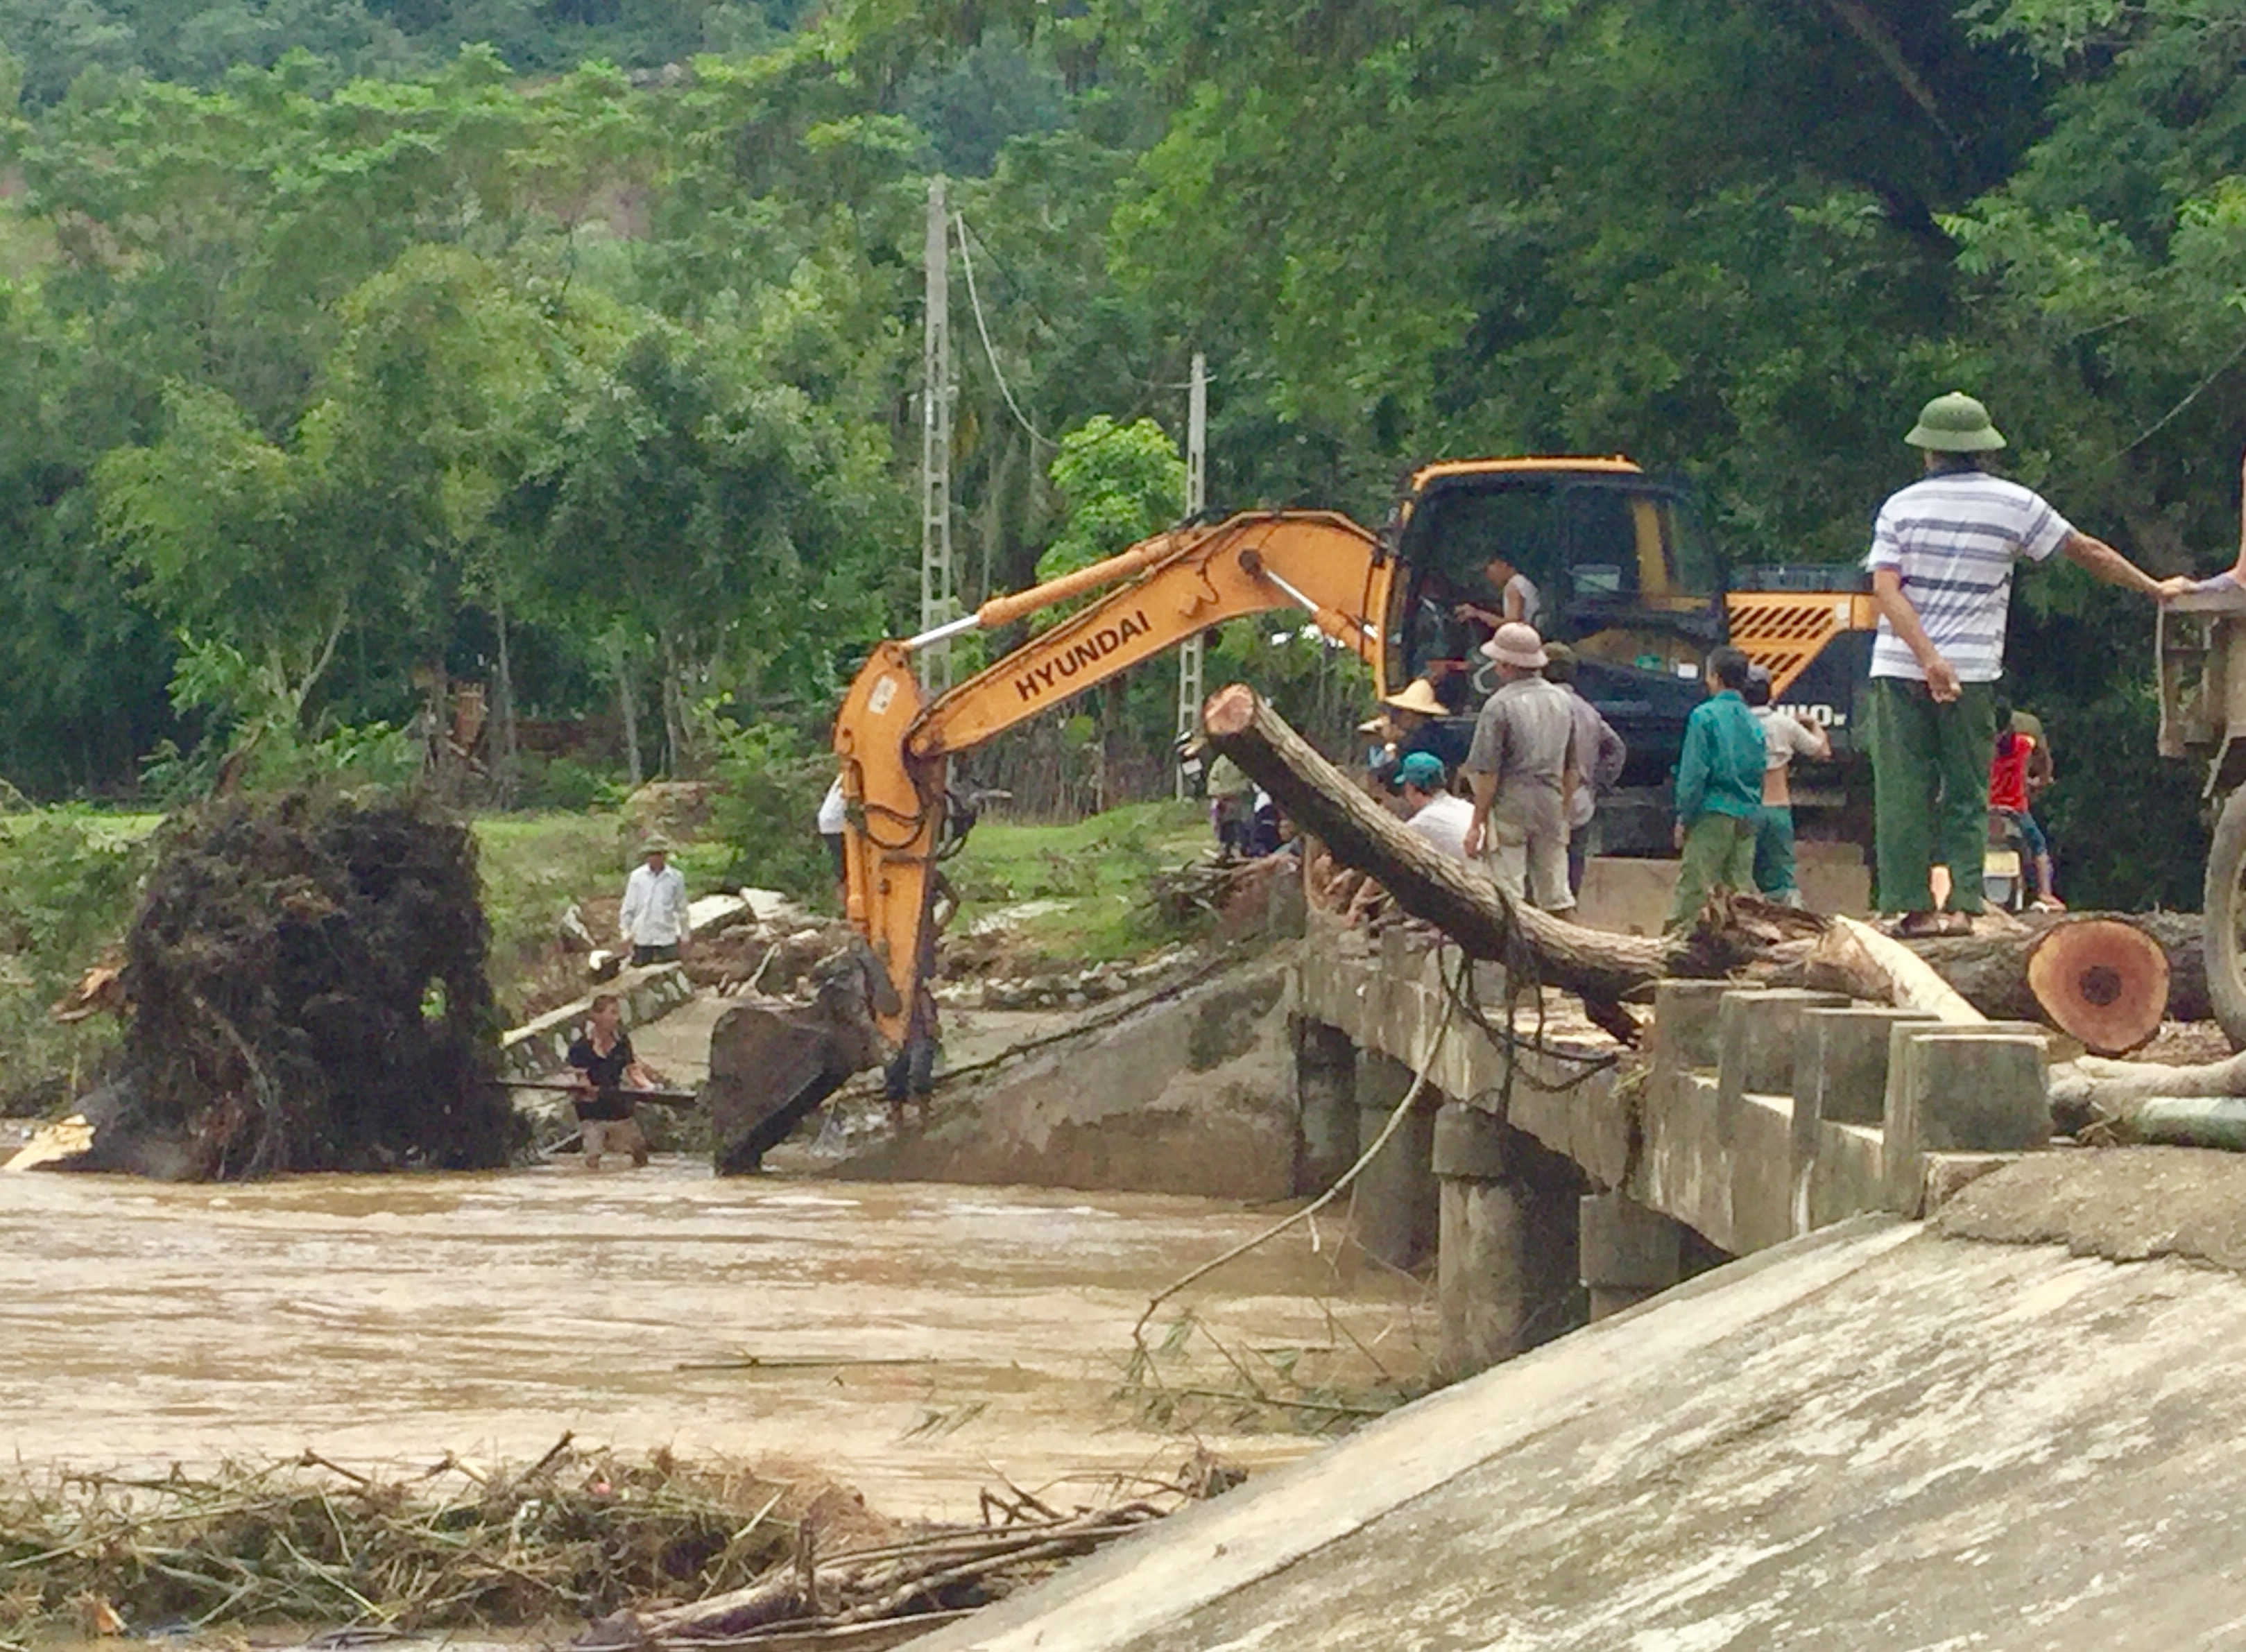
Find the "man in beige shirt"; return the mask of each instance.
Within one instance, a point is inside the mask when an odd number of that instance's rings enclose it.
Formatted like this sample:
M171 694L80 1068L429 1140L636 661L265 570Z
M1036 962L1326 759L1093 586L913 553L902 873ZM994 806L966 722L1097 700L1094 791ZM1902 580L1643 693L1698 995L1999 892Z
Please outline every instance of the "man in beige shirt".
M1528 899L1545 911L1569 914L1576 905L1567 870L1568 806L1581 774L1573 703L1568 691L1539 675L1548 658L1535 629L1518 622L1503 624L1481 651L1494 663L1502 684L1482 708L1464 769L1474 790L1474 809L1465 842L1468 855L1480 855L1485 868L1512 901Z

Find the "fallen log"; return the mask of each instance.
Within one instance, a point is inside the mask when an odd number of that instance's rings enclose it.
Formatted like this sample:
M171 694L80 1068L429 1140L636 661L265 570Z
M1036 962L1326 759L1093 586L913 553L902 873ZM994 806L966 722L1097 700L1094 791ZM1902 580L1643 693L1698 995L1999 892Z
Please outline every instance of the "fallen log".
M2246 1149L2246 1051L2222 1061L2190 1066L2117 1061L2088 1056L2052 1068L2048 1091L2055 1124L2059 1130L2100 1143L2177 1145Z
M1932 939L1902 943L1984 1014L1994 1018L2041 1021L2067 1033L2096 1055L2116 1056L2141 1046L2155 1034L2170 1007L2171 964L2161 940L2141 925L2113 916L2066 916L2023 932Z
M2033 942L2053 928L2086 921L2111 921L2139 931L2156 944L2167 960L2169 983L2168 1019L2188 1022L2212 1019L2213 1011L2208 989L2200 915L2193 913L2156 912L2141 914L2100 911L2018 914L2018 929L2008 935L1930 938L1904 942L1989 1015L2004 1019L2034 1016L2025 998L2025 951Z
M2209 1148L2235 1152L2246 1151L2246 1098L2235 1096L2205 1097L2149 1097L2123 1103L2075 1126L2078 1134L2094 1145L2154 1145Z
M1472 957L1502 962L1512 973L1576 992L1589 1005L1616 1006L1624 996L1664 976L1720 976L1760 951L1759 944L1717 929L1645 937L1590 928L1510 901L1484 874L1410 832L1299 736L1249 687L1236 683L1218 690L1203 706L1203 724L1212 744L1272 796L1297 825L1320 840L1335 860L1377 878L1404 912L1442 928Z
M2063 1128L2076 1129L2097 1117L2115 1118L2137 1104L2157 1098L2246 1097L2246 1051L2220 1062L2189 1066L2109 1060L2089 1055L2051 1069L2050 1094L2054 1113Z
M1805 953L1800 983L1813 988L1846 991L1857 997L1928 1013L1947 1023L1969 1023L1985 1019L1984 1014L1912 948L1853 919L1837 915Z

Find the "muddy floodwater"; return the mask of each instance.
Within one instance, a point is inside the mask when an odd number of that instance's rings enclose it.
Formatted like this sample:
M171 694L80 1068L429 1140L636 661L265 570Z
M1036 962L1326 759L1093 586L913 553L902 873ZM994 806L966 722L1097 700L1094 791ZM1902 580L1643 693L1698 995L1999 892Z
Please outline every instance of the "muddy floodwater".
M589 1175L568 1170L429 1178L306 1178L247 1186L176 1186L54 1174L0 1175L0 1451L24 1465L115 1466L323 1452L343 1461L537 1457L569 1429L583 1442L793 1461L856 1487L889 1515L966 1517L996 1469L1024 1486L1099 1473L1174 1471L1191 1443L1152 1431L1114 1394L1132 1325L1151 1292L1270 1221L1275 1214L1171 1197L771 1179L718 1181L699 1165L659 1159L648 1171ZM1337 1257L1336 1227L1324 1223L1314 1244L1299 1228L1217 1275L1186 1298L1228 1344L1271 1349L1365 1345L1384 1366L1415 1370L1433 1335L1419 1285ZM1311 1445L1298 1435L1203 1431L1209 1447L1250 1465L1285 1459ZM679 1370L751 1357L793 1363L766 1370ZM1221 1368L1185 1380L1228 1382Z

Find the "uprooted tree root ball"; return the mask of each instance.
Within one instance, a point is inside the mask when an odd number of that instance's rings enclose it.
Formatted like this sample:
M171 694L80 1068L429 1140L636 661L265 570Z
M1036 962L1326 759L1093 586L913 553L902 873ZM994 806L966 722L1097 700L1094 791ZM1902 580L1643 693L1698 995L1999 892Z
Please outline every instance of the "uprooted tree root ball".
M170 1142L179 1176L234 1180L288 1171L491 1167L520 1145L521 1126L495 1085L500 1017L486 972L487 929L480 899L475 840L466 823L423 799L296 792L276 798L221 799L169 823L127 941L126 990L133 1009L106 1133Z

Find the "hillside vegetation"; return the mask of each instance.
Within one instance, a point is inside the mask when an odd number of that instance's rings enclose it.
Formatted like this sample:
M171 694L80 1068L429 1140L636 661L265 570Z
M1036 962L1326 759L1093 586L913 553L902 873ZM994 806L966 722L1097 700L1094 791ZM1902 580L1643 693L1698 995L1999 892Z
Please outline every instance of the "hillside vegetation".
M192 796L230 753L259 785L326 772L409 773L428 681L488 684L500 799L579 803L641 774L705 770L759 731L761 757L800 763L870 641L917 618L920 270L928 178L949 176L955 248L955 544L968 601L1106 548L1182 505L1174 449L1191 351L1211 361L1210 498L1314 502L1378 520L1399 470L1425 458L1528 451L1622 452L1694 480L1736 561L1854 557L1876 500L1911 472L1898 436L1927 395L1965 384L1991 400L2018 475L2161 573L2228 560L2246 404L2246 0L1773 4L1771 1L1089 0L1080 4L660 0L3 1L0 317L0 775L35 799ZM2153 758L2144 608L2060 571L2025 581L2014 633L2015 697L2043 711L2063 765L2050 807L2075 895L2099 903L2189 899L2199 849L2191 778ZM1043 728L1008 776L1080 808L1157 791L1172 711L1160 669ZM1319 729L1345 728L1362 682L1313 642L1234 625L1214 669L1256 677ZM590 746L516 736L596 720Z

